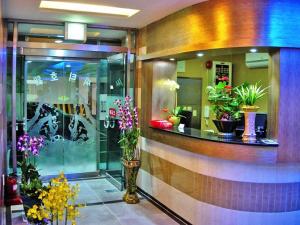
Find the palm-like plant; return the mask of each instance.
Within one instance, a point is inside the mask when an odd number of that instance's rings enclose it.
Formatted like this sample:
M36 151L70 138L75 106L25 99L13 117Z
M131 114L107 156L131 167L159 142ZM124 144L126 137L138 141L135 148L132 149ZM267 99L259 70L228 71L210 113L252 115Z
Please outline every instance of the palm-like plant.
M253 85L251 84L244 84L234 89L235 92L239 97L241 101L244 105L250 106L254 106L257 100L261 99L267 92L266 91L269 87L270 86L263 88L260 84L259 86L259 82Z

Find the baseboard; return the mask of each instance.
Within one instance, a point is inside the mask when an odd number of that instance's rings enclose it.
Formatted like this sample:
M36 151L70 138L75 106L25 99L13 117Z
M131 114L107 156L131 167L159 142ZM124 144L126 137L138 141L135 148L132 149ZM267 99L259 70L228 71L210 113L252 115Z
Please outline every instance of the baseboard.
M170 217L179 224L184 225L191 225L191 223L186 220L172 210L170 209L166 206L150 195L140 188L138 186L138 193L144 197L158 208Z

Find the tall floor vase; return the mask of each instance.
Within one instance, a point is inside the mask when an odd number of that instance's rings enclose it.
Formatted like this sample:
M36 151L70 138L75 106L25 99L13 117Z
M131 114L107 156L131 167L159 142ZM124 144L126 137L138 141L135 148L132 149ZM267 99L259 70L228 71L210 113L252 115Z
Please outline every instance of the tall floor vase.
M245 124L243 136L242 140L246 142L252 142L256 141L256 137L255 124L256 113L259 108L258 106L243 106L242 108L244 112L245 122Z
M137 188L136 181L139 169L141 164L140 160L132 160L128 161L123 159L123 163L125 171L125 178L126 192L123 198L124 201L129 204L135 204L139 202L139 199L137 195Z

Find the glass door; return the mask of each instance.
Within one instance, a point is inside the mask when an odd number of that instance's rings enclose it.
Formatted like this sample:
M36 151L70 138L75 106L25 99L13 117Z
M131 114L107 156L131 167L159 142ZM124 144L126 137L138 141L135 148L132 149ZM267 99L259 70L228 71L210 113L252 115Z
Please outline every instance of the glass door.
M36 58L32 57L25 60L25 116L27 119L27 131L30 136L38 136L43 135L46 140L46 146L37 159L37 165L42 175L56 175L62 171L66 174L88 173L97 171L97 151L99 142L96 141L97 133L97 125L96 121L97 115L97 83L98 61L50 59L51 58Z
M120 133L118 127L118 118L113 115L117 110L113 102L117 99L123 100L125 96L126 84L127 77L126 74L126 54L119 53L100 60L98 89L99 91L99 114L100 154L100 162L99 167L108 177L112 183L122 189L122 183L123 174L121 161L122 151L118 142L120 137Z

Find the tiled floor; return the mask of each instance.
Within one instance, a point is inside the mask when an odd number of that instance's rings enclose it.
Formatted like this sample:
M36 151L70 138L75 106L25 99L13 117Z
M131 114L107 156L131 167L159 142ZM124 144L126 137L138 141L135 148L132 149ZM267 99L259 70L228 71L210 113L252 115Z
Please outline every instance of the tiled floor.
M152 204L145 199L141 199L140 203L133 205L127 204L121 201L123 193L117 189L105 179L96 179L92 180L86 180L71 182L69 183L79 183L80 187L80 191L78 199L78 203L87 203L86 207L80 209L80 216L77 220L77 225L120 225L124 224L147 225L152 225L156 224L167 225L177 224L175 221L165 214ZM22 212L16 208L14 208L12 216L12 225L23 225L28 224L22 220Z

